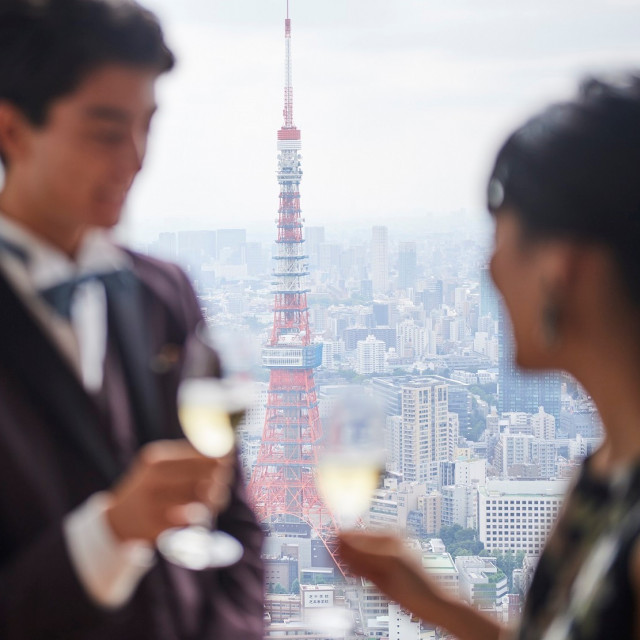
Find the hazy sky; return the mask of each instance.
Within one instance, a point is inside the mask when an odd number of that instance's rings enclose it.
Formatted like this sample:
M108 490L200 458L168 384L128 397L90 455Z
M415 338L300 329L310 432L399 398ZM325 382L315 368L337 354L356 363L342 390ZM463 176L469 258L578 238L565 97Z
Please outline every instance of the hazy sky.
M512 127L547 102L569 95L585 72L640 67L640 0L290 0L293 38L294 120L302 132L303 160L302 205L307 225L358 226L386 222L391 229L428 212L482 211L485 180L497 146ZM141 0L162 18L169 42L179 58L179 66L159 86L160 111L155 121L147 162L130 201L126 228L137 243L162 229L246 227L260 231L273 227L277 213L276 132L282 121L285 0Z

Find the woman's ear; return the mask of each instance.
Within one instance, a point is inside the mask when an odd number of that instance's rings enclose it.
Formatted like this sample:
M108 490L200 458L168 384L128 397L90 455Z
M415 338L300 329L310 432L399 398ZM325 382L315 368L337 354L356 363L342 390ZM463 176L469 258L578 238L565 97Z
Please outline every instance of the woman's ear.
M537 258L539 273L540 314L538 323L541 342L546 351L555 351L562 344L572 312L575 306L576 279L580 277L581 254L579 248L571 243L553 240L544 243L539 248Z
M539 257L541 287L546 291L555 296L564 298L569 294L580 272L580 264L582 260L581 249L574 244L562 241L549 241L544 244Z

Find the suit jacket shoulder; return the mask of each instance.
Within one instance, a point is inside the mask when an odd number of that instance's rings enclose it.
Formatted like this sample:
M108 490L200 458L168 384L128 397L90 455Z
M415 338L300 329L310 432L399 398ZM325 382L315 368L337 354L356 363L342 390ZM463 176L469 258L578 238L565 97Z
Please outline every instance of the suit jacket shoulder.
M192 286L186 274L178 265L129 250L124 249L132 259L134 271L150 296L156 299L177 322L188 331L193 330L198 323L203 320L201 309Z

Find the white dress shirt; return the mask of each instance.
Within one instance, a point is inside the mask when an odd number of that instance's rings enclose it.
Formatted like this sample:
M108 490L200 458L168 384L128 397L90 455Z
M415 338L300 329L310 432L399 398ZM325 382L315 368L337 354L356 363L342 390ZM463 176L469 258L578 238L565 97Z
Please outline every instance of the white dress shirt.
M60 315L39 295L40 291L85 274L120 270L130 266L130 257L115 245L104 230L92 230L85 235L75 260L0 213L0 237L25 251L28 258L26 262L12 252L0 250L0 269L51 340L71 366L88 392L93 394L101 389L107 340L107 302L104 287L99 280L90 280L77 286L72 301L70 321ZM107 608L116 608L125 604L132 596L139 582L154 563L154 552L151 546L143 542L119 543L108 525L105 515L108 498L107 493L97 493L69 514L63 522L64 533L72 563L89 596L98 604Z

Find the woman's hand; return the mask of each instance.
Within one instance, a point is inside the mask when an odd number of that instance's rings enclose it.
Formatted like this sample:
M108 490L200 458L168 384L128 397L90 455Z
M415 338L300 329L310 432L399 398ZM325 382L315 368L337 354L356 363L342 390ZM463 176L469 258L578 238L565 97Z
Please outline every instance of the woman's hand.
M370 580L388 597L427 621L438 625L438 610L447 598L443 593L426 575L417 557L408 550L400 539L391 535L360 532L344 532L339 535L339 551L342 558L354 573Z
M399 538L385 534L358 532L343 532L338 537L340 555L354 573L370 580L387 596L425 621L445 629L462 640L498 640L503 629L496 621L448 595L431 580L422 568L420 560L409 550Z

